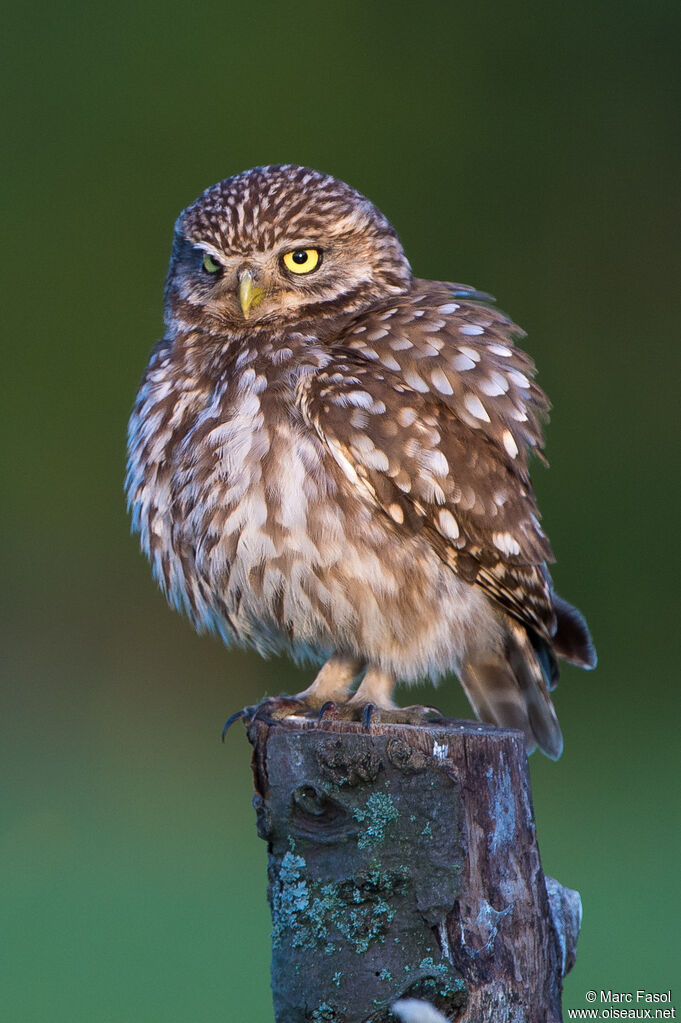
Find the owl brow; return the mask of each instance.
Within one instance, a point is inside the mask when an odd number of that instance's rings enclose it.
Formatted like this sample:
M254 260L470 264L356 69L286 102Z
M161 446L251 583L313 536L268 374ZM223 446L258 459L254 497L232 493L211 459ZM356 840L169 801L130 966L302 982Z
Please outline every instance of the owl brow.
M280 244L279 251L282 255L293 250L302 249L300 250L311 249L322 251L323 247L321 240L308 238L303 239L297 238L292 240L288 240Z
M192 248L195 252L206 253L214 257L222 266L223 264L224 254L220 252L220 250L209 242L200 242L192 243Z
M336 218L335 222L331 218L326 222L321 221L319 217L313 216L294 218L287 225L290 230L296 230L296 237L312 237L319 235L324 238L330 237L340 238L352 235L358 226L355 221L348 225L346 217Z
M344 231L335 235L332 228L329 230L325 230L321 236L317 237L313 234L292 236L288 240L281 242L281 253L298 248L315 248L320 250L326 252L335 247L351 241L354 235L353 231Z

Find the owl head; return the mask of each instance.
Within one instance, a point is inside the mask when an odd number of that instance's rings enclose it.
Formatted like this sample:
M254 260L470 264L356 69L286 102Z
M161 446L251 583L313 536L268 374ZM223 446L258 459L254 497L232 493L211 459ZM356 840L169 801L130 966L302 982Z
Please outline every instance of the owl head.
M294 323L326 315L336 316L366 308L379 299L406 291L411 280L411 270L396 233L382 213L372 203L343 182L316 171L293 165L259 167L239 174L210 187L180 215L176 223L172 254L166 285L167 326L181 324L193 328L233 330L262 323Z

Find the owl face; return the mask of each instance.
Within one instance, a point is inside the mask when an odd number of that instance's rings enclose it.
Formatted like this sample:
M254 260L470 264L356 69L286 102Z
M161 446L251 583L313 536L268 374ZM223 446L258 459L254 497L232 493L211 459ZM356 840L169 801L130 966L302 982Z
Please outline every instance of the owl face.
M351 312L364 308L381 298L404 292L412 279L410 267L394 230L384 216L368 200L342 182L321 173L296 166L261 167L227 179L208 189L178 217L166 289L168 321L201 328L231 330L264 323L293 323L324 314Z

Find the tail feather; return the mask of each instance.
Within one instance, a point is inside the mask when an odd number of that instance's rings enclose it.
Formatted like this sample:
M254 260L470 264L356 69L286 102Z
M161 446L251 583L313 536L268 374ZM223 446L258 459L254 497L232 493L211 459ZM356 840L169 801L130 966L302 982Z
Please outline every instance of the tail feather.
M586 623L580 612L566 601L554 594L553 601L557 625L554 636L548 641L510 616L504 619L504 643L497 649L471 650L461 669L460 680L471 704L481 721L494 725L521 730L525 735L528 753L538 746L550 758L559 759L563 748L563 738L550 695L559 680L558 658L587 669L594 668L598 658Z
M503 661L490 659L485 661L466 662L461 671L461 682L468 698L479 719L485 723L519 730L524 733L532 750L536 746L530 728L526 705L514 675Z
M589 670L595 668L597 661L597 654L586 622L580 611L554 593L553 600L557 623L556 632L552 640L556 655L568 662Z
M548 691L553 691L557 687L560 673L557 659L554 650L541 638L532 630L528 628L528 635L536 656L540 663Z
M510 623L507 644L507 653L508 661L524 697L531 731L540 749L552 759L559 759L563 749L563 738L559 723L548 691L557 679L557 669L548 649L544 648L539 652L527 630L515 621Z
M471 658L462 665L461 681L472 706L479 718L489 724L521 730L525 736L528 754L538 746L550 759L559 759L563 748L562 733L548 691L548 679L554 677L550 659L545 664L551 673L547 678L542 663L525 628L514 621L509 621L505 649L495 654L489 652L481 659Z

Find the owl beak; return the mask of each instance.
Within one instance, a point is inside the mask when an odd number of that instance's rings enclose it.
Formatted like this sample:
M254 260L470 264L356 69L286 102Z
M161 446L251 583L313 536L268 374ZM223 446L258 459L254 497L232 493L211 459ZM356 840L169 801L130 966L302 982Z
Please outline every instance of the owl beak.
M263 299L265 292L264 288L255 286L252 272L249 270L240 271L239 278L239 288L238 290L239 300L243 313L245 319L248 319L251 308L255 308Z

